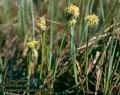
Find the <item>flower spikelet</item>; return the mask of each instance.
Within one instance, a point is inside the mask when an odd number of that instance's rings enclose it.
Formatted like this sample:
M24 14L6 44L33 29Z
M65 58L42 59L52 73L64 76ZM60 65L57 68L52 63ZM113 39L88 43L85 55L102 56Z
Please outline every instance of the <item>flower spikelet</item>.
M31 41L25 44L30 48L34 48L38 43L38 41L34 40Z
M91 27L99 24L99 20L98 16L97 16L94 14L90 15L89 15L84 18L86 19L88 26L90 26Z
M80 14L79 12L79 8L75 5L71 4L72 5L68 6L67 10L67 14L73 15L71 16L74 18L78 18Z
M41 17L37 22L37 26L40 30L45 31L46 29L46 22L44 17Z

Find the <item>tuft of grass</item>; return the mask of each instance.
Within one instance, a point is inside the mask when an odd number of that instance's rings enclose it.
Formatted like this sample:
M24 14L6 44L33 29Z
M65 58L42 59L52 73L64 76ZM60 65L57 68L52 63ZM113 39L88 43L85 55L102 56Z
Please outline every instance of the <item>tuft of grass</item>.
M67 94L76 95L81 95L92 94L99 95L103 94L108 95L119 95L120 93L119 88L120 90L120 28L120 4L119 0L57 0L17 0L0 0L0 69L0 78L4 84L1 88L10 90L5 86L7 83L7 79L12 81L20 79L24 79L28 81L24 83L16 82L19 84L27 84L26 88L17 88L9 87L12 89L25 89L24 93L28 95L42 94L59 95ZM86 16L93 14L93 13L97 14L100 21L98 26L91 27L90 28L85 19ZM80 11L80 15L77 19L69 13L68 16L65 12L66 8L71 4L78 5ZM46 30L42 31L37 27L36 23L41 16L45 17L45 21L47 22ZM26 43L32 40L37 40L39 43L35 46L31 48L28 48ZM74 27L69 26L66 24L70 21L67 21L70 17L72 21L73 19L77 20ZM28 91L33 89L40 89L37 91ZM19 94L19 92L10 92L13 94ZM0 91L0 95L3 93L4 92ZM14 7L16 8L13 12Z

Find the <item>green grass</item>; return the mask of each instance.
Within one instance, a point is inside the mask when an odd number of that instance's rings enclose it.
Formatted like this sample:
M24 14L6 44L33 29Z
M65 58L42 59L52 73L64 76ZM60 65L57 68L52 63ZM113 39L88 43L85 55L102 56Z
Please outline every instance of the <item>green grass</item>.
M34 92L34 94L28 91L24 91L29 95L34 95L35 93L41 95L53 95L57 93L56 95L65 95L63 93L75 95L87 95L91 94L100 95L120 95L120 1L118 0L50 0L15 0L0 0L0 74L3 81L1 84L7 83L6 79L13 80L24 79L28 81L23 84L28 84L26 90L37 89L42 89L38 91ZM75 26L71 27L68 24L65 11L69 4L74 4L79 7L80 11L80 15ZM90 28L87 24L85 17L94 13L98 16L100 21L98 25L94 27ZM46 31L39 30L36 24L40 17L44 17L46 21ZM34 39L38 41L38 44L33 48L37 51L38 59L34 54L34 50L27 47L26 43ZM30 86L30 81L34 79L38 80L36 88L34 83L34 85ZM0 95L6 94L1 91L0 90ZM99 51L99 57L96 56ZM43 90L49 90L47 92ZM15 91L10 93L16 93ZM17 84L22 84L18 82ZM25 75L23 76L23 72Z

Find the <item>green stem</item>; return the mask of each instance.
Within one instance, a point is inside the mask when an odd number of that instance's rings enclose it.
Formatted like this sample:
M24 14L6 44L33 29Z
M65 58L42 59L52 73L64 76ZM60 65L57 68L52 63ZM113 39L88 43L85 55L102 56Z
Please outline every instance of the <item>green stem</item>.
M85 57L86 61L85 71L86 73L86 81L87 91L88 89L88 75L87 71L89 62L88 55L88 38L89 40L88 29L86 32L86 51L85 55L86 59Z
M54 24L53 23L51 23L51 28L50 28L50 61L49 62L50 62L48 67L48 71L50 71L51 68L51 64L52 64L52 57L53 55L52 55L52 49L53 49L53 31L54 31ZM51 20L54 21L54 0L51 1L51 3L50 3L51 5L50 5L50 8L51 9L50 12L51 12ZM51 4L52 3L52 4Z
M26 39L25 38L27 35L26 36L27 32L26 34L27 29L27 25L25 11L22 9L25 8L25 1L23 0L20 1L20 6L21 6L18 11L18 23L19 27L18 25L18 31L20 31L20 36L21 34L22 39Z
M87 6L86 9L86 17L89 13L89 8L91 0L88 0Z
M101 0L100 1L100 7L103 20L104 22L105 20L104 11L103 7L104 9L103 5L103 1Z
M73 66L74 75L76 84L78 83L77 80L77 70L76 63L75 59L76 61L75 49L74 36L74 27L71 27L71 31L69 32L71 32L71 36L70 47L70 54L72 58Z
M32 4L30 6L31 10L32 22L32 33L33 35L32 34L34 40L35 32L35 26L34 15L33 8L33 4L32 0L31 1L30 3Z
M40 79L42 79L42 74L43 66L46 62L46 58L45 49L45 32L43 32L41 38L42 51L42 61L40 65Z

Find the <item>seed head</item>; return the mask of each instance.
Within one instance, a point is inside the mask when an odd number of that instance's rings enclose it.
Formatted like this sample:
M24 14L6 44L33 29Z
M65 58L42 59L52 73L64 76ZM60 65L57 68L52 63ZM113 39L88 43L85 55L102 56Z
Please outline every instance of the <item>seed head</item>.
M37 22L37 26L40 30L45 31L46 29L46 22L44 17L41 17Z
M90 15L89 15L84 18L86 19L88 26L90 26L91 27L99 24L99 20L98 16L97 16L94 14Z

